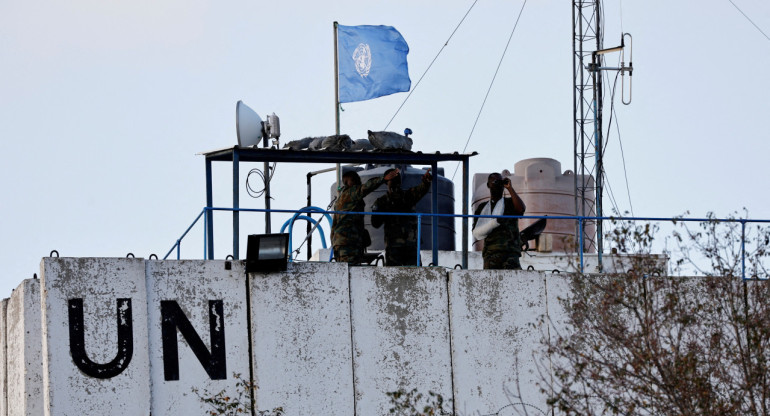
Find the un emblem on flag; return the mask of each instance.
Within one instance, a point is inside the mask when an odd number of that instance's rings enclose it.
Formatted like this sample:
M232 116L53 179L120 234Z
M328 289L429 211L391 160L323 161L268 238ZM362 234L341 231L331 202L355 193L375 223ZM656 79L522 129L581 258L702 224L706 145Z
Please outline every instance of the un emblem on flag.
M357 48L356 48L352 57L355 63L355 68L358 73L362 78L367 77L371 69L372 57L370 48L368 44L360 43Z

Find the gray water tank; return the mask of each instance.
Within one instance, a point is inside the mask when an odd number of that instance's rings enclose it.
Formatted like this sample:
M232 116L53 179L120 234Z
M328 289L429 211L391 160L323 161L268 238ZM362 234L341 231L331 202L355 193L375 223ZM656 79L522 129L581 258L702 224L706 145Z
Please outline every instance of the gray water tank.
M419 169L406 165L370 165L365 168L358 167L343 167L343 172L356 171L359 175L363 183L374 177L382 177L385 171L392 168L397 168L401 170L402 184L402 189L408 189L419 184L427 168ZM434 175L432 186L438 186L438 213L445 214L454 214L454 186L452 181L444 177L444 168L438 168L438 175ZM454 218L447 217L438 219L438 250L455 251L455 223ZM366 215L365 224L373 243L367 248L371 250L384 250L384 226L377 229L371 225L371 215ZM428 250L433 248L432 234L431 230L432 224L432 217L424 216L421 222L421 238L420 245L421 249ZM387 192L387 185L384 183L365 198L365 212L370 212L375 200ZM431 213L431 188L425 196L420 200L415 208L418 213ZM331 184L331 198L336 197L337 192L336 183Z

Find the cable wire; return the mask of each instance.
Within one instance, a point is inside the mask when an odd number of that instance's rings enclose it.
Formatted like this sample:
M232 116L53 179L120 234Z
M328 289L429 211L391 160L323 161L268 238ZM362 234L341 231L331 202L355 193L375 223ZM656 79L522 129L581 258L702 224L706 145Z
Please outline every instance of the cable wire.
M628 178L626 164L620 131L619 124L617 121L617 115L616 118L616 123L615 123L618 136L619 148L620 146L625 182L627 191L627 195L630 209L631 215L634 216L634 211L632 202L631 198L630 189L628 182ZM613 113L615 112L614 105L611 110Z
M606 139L606 143L603 149L603 155L609 142L613 117L614 116L619 145L620 148L626 186L629 205L630 210L633 216L633 206L631 201L630 188L628 182L627 171L620 131L615 108L615 96L618 79L621 71L618 71L614 80L610 97L610 117L607 130ZM620 213L616 201L612 201L615 205L616 210ZM620 57L619 59L618 64L620 64ZM606 172L604 172L605 178L606 176Z
M619 16L620 24L621 34L625 33L623 27L623 1L621 0L619 2Z
M770 36L767 35L758 25L754 23L752 19L743 12L732 0L727 0L750 22L750 23L770 41Z
M267 188L267 184L271 181L276 169L276 163L273 163L272 167L269 168L270 173L266 176L263 171L255 168L250 170L247 176L246 183L246 188L247 192L251 197L256 198L260 198L265 192ZM252 174L259 176L263 183L263 187L261 190L257 190L251 185L249 181Z
M607 189L609 198L614 212L618 214L622 213L621 212L618 205L613 191L610 182L607 178L606 171L604 175L606 188Z
M484 98L465 145L462 152L465 153L471 138L475 130L477 124L483 111L484 107L499 71L500 68L510 44L523 12L525 6L528 0L524 0L521 8L507 42L494 74ZM453 181L455 177L460 164L459 161L452 177Z
M441 54L448 44L451 39L455 34L470 12L478 1L479 0L475 0L463 17L452 32L449 37L433 59L429 65L420 77L414 87L409 92L383 130L386 130L398 114L412 94L417 88L422 80Z

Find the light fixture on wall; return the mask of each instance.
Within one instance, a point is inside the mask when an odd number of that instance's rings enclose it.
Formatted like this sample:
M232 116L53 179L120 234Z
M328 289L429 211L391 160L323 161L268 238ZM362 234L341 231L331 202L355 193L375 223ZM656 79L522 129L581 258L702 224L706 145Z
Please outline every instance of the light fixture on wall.
M265 272L286 271L288 259L288 244L289 234L284 233L282 234L257 234L249 235L247 243L246 273L259 272Z

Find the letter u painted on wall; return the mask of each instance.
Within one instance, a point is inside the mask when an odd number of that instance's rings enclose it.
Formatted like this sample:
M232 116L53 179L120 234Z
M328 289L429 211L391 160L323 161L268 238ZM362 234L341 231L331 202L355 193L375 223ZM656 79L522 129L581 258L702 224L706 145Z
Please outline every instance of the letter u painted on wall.
M105 379L115 377L126 369L130 363L133 353L133 338L131 298L117 298L117 316L118 352L113 360L105 364L99 364L92 361L87 355L85 345L83 302L82 298L68 300L69 329L70 341L70 350L74 363L82 372L91 377Z
M185 339L195 355L211 379L226 379L226 356L223 305L223 300L210 300L208 306L211 349L207 348L176 301L166 300L160 303L164 374L166 380L179 380L178 345L177 330ZM115 377L124 371L130 363L133 353L132 307L130 298L117 298L117 322L118 350L114 358L109 363L96 363L89 358L86 351L84 324L84 302L81 297L68 300L70 351L74 364L85 374L91 377L105 379Z

